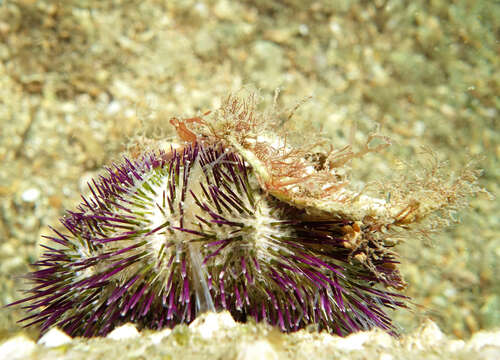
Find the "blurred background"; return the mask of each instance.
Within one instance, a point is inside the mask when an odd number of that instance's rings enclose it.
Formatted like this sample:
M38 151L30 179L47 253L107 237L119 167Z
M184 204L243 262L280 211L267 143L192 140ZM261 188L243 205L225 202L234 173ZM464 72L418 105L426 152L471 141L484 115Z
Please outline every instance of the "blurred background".
M391 175L400 162L414 162L422 146L432 147L453 173L474 158L484 171L480 184L496 195L500 184L500 105L500 4L494 0L255 0L251 1L203 0L75 0L55 1L33 0L0 1L0 339L20 331L15 321L24 316L23 310L1 307L22 297L23 275L38 257L40 235L49 234L48 224L56 226L65 209L75 208L88 180L100 173L102 166L118 159L137 135L160 138L174 132L167 120L173 116L192 116L218 107L223 97L246 86L259 91L263 106L271 106L274 90L280 88L279 106L290 109L306 97L313 97L298 109L288 127L310 137L313 129L339 147L351 142L362 144L368 133L376 129L393 139L394 145L381 154L367 156L353 164L354 181L379 180ZM427 243L409 241L400 247L403 273L409 285L406 292L418 305L413 311L398 311L394 316L403 333L411 331L426 318L431 318L449 335L465 339L475 332L500 326L500 202L480 196L471 200L471 209L458 215L461 221Z

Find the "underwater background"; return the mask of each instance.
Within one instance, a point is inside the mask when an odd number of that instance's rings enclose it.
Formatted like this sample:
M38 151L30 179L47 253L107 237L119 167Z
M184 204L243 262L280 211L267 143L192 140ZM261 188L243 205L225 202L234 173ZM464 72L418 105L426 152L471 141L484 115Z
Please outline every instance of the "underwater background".
M76 207L88 181L130 147L131 140L139 137L160 138L174 133L168 121L173 115L190 117L218 107L225 96L244 87L258 90L264 105L271 106L275 88L280 88L279 106L290 109L307 97L286 126L307 138L317 133L339 148L350 143L361 146L369 133L376 130L394 141L389 149L353 162L354 180L360 183L388 178L404 163L418 162L422 147L431 148L441 160L449 161L450 172L457 171L473 160L484 172L479 184L496 196L500 185L500 98L500 4L493 0L436 0L304 1L300 0L208 1L177 0L173 1L19 0L0 3L0 340L21 330L15 322L24 316L23 310L1 307L22 297L23 280L19 278L39 256L39 241L68 209ZM500 327L500 207L498 199L481 195L471 200L471 208L456 215L461 222L425 242L410 240L399 246L403 273L408 284L405 294L412 297L416 305L412 311L401 310L393 314L403 333L410 332L429 317L448 335L465 339L477 331Z

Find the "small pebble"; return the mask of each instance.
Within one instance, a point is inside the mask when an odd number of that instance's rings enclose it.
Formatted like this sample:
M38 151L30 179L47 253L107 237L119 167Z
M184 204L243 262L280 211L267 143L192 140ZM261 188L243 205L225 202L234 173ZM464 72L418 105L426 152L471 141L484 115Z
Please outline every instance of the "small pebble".
M139 333L136 327L132 324L126 324L116 328L107 335L107 339L108 338L115 340L124 340L138 337Z
M391 354L385 353L384 353L380 355L379 360L393 360L394 358Z
M118 101L111 101L108 105L106 111L108 115L113 115L117 113L121 110L122 106L121 105Z
M10 339L0 344L0 360L11 360L24 359L32 354L36 346L34 342L26 337L21 335Z
M340 338L335 342L337 347L340 349L347 351L362 350L366 341L370 340L371 337L370 332L359 332L350 335L344 338Z
M154 344L158 344L162 342L162 340L169 336L172 330L168 328L165 329L160 331L152 334L149 337L152 343Z
M278 359L278 355L271 344L267 341L263 340L260 340L255 342L246 344L242 346L240 350L238 355L237 360L251 360L255 359L264 360L273 360Z
M216 333L223 329L228 329L233 328L236 324L229 312L225 311L220 313L214 313L210 312L199 317L192 322L189 327L194 330L198 332L202 338L207 339L213 338Z
M57 347L63 345L72 341L72 338L62 331L56 328L53 328L50 330L39 339L38 344L44 345L47 347Z
M22 193L21 198L24 202L34 203L39 197L41 193L39 189L35 188L29 188Z
M489 346L493 347L496 346L498 347L500 343L500 330L492 331L488 332L484 331L479 332L473 335L468 345L468 347L473 349L479 351L484 347Z

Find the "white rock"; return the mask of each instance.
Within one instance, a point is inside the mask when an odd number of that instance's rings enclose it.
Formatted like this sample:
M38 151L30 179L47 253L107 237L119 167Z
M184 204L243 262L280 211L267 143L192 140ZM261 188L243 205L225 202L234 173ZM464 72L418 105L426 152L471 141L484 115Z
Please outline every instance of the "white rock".
M122 106L119 101L111 101L108 105L106 109L106 113L109 115L113 115L117 113L121 110Z
M387 353L384 353L380 355L379 360L392 360L394 359L392 355Z
M460 351L465 347L465 342L462 340L451 340L447 345L447 350L451 352L455 352Z
M371 332L357 332L359 333L354 333L344 338L340 338L335 341L336 348L347 351L362 350L365 342L371 338Z
M21 335L10 339L0 344L0 360L12 360L23 359L31 355L34 350L36 346L35 342Z
M300 35L305 36L309 34L309 26L308 28L307 24L300 24L298 29L300 34Z
M406 348L409 350L421 350L426 349L430 347L436 346L440 346L444 340L446 340L444 335L439 328L437 324L430 320L427 320L414 334L409 336L406 340Z
M224 20L228 20L233 19L235 14L235 10L232 2L225 0L221 0L216 3L216 4L214 8L214 12L217 18Z
M153 344L158 344L165 338L169 336L172 330L168 328L154 333L149 336L150 339Z
M220 313L216 313L210 312L196 318L189 326L192 329L198 332L203 339L209 339L213 337L215 333L223 329L228 329L232 328L237 325L229 312L225 311Z
M373 330L369 332L372 334L372 335L370 339L370 344L374 344L383 348L389 349L389 348L393 347L394 342L394 338L386 332L379 330Z
M34 203L39 197L41 193L39 189L35 188L29 188L22 193L21 198L24 202Z
M495 346L500 348L500 331L490 332L482 332L477 333L473 335L468 345L468 347L479 351L482 348L486 346Z
M57 347L63 345L72 341L72 338L62 331L56 328L52 328L39 339L38 344L44 345L48 347Z
M437 324L432 321L428 320L424 325L420 332L421 334L421 338L425 340L425 344L428 345L436 345L443 340L444 340L444 335L440 329Z
M128 323L116 328L105 337L115 340L124 340L138 337L139 333L136 327L132 324Z
M240 350L238 354L237 360L252 360L256 359L261 360L273 360L278 359L278 355L271 344L267 341L263 340L260 340L253 343L247 343L241 346Z

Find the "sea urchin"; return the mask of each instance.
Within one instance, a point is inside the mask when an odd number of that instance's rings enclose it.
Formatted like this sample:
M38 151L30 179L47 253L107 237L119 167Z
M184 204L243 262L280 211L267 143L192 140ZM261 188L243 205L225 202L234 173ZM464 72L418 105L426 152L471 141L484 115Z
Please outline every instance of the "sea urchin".
M108 173L90 186L92 196L84 199L77 211L69 212L61 221L69 233L55 232L57 236L49 237L58 247L43 246L46 251L35 265L40 269L29 274L34 284L29 296L17 303L28 302L25 308L34 313L22 320L40 324L42 332L56 325L69 334L86 336L105 335L118 324L131 321L144 328L159 328L193 320L202 311L227 309L238 321L250 317L277 325L282 331L293 331L315 322L322 328L341 334L375 326L392 331L391 321L381 308L402 305L401 295L374 288L373 282L400 288L402 280L392 264L394 260L390 255L381 256L374 265L386 275L378 278L362 267L350 265L350 250L344 246L346 230L358 225L345 219L325 220L311 219L305 211L297 209L265 193L260 187L248 164L236 153L228 149L196 142L176 151L150 153L133 162L127 159L121 164L107 169Z

